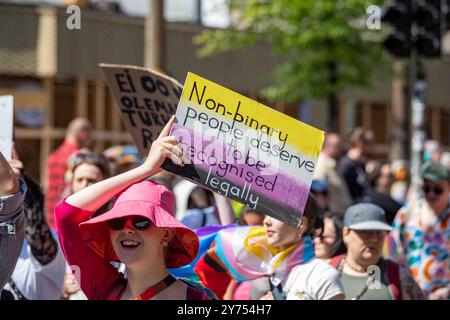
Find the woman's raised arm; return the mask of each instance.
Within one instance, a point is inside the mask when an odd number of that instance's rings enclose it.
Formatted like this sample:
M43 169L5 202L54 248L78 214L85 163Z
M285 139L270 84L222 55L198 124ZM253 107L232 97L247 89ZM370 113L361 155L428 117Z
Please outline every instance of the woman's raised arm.
M69 204L82 209L93 212L97 210L114 196L133 184L149 177L161 171L160 167L166 158L171 158L174 163L184 167L183 158L183 151L177 146L178 140L174 137L169 135L172 126L175 120L175 116L173 116L166 125L160 134L157 140L152 143L151 149L144 163L138 167L118 175L94 184L81 190L67 198L66 201Z

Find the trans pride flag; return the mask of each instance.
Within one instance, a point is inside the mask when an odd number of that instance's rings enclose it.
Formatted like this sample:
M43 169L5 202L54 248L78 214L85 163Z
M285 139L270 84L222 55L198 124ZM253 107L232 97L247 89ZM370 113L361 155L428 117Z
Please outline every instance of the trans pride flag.
M200 239L200 248L198 256L191 265L176 269L171 270L172 274L179 277L187 277L194 280L207 281L208 273L205 269L209 266L217 272L226 273L230 279L232 278L239 282L256 279L265 276L272 276L280 279L285 277L291 270L295 266L306 262L314 257L313 240L309 237L303 237L299 242L280 252L275 248L268 245L266 238L266 232L264 227L256 226L236 226L233 225L225 227L218 226L202 228L196 231Z
M200 281L199 276L194 272L194 267L198 262L201 257L209 250L214 239L217 235L219 231L226 228L235 227L233 224L228 226L208 226L195 230L196 233L199 238L199 250L197 256L191 264L181 267L182 268L169 269L169 271L173 276L178 277L187 278L196 281Z

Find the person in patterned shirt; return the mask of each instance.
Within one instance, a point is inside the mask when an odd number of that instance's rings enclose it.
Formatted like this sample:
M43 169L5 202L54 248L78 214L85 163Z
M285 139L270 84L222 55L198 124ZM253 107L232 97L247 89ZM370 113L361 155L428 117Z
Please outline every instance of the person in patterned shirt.
M429 299L449 299L450 269L449 249L450 245L450 208L449 203L450 181L449 168L435 162L426 162L421 169L421 176L423 180L423 191L424 197L415 202L409 203L399 210L393 224L393 229L390 235L396 245L396 251L394 255L398 261L408 266L414 278Z

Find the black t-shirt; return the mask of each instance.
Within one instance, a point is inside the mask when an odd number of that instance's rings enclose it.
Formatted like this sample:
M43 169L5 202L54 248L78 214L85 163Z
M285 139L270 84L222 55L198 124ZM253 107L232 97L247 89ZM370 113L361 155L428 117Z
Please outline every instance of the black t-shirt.
M343 177L347 184L350 193L352 197L355 202L359 202L362 198L364 194L367 187L367 181L366 176L365 167L364 163L355 161L351 159L344 155L340 160L336 169L338 173Z

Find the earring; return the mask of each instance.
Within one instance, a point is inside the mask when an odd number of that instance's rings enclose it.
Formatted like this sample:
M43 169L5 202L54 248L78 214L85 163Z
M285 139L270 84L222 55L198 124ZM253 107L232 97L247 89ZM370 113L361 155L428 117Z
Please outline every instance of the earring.
M168 246L168 243L164 241L162 241L161 244L161 246L166 247Z

